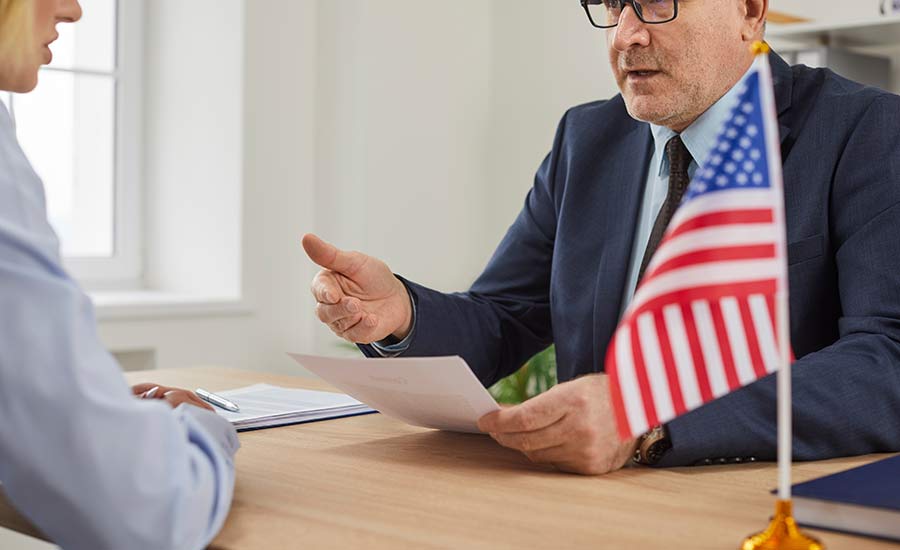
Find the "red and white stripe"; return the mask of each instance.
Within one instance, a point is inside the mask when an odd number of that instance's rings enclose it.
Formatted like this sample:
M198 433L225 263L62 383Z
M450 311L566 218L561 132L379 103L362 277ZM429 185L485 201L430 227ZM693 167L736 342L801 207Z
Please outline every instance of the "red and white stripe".
M693 196L678 208L607 350L606 367L610 382L611 398L621 438L629 439L778 370L779 498L790 499L790 463L791 441L789 314L787 304L787 269L780 147L772 80L767 55L758 54L751 71L757 71L767 164L768 187L725 189Z
M720 191L696 197L685 204L674 214L669 230L659 246L610 345L606 359L620 436L627 440L777 370L779 362L777 339L775 298L785 261L780 255L778 218L771 189Z

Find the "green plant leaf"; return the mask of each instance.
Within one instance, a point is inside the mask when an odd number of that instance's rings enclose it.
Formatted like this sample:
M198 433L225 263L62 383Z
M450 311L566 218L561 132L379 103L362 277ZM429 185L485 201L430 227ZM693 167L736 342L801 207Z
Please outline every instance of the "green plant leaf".
M490 393L498 402L506 404L517 404L546 391L557 384L555 347L551 346L534 356L516 372L502 379L489 388Z

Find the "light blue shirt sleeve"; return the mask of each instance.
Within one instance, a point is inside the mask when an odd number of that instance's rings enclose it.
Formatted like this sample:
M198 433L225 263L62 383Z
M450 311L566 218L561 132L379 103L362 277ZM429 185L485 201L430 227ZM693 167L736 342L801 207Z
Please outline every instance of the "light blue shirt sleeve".
M186 404L174 410L161 401L135 399L118 366L99 341L91 302L61 267L57 237L47 222L43 187L17 144L6 108L0 105L0 382L0 483L11 502L55 543L68 550L204 549L221 527L229 510L234 482L233 456L239 445L233 426L215 414Z

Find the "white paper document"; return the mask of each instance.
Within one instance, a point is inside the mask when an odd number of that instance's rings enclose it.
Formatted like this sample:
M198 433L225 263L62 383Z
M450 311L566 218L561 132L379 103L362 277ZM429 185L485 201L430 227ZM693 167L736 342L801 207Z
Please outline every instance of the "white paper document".
M485 414L500 409L461 357L385 358L372 359L366 358L342 359L290 354L298 363L334 386L386 415L413 425L452 431L478 433L477 420Z
M288 388L266 384L257 384L251 386L218 392L217 394L227 398L239 406L240 411L236 413L214 407L218 414L231 422L238 431L271 427L375 412L370 407L345 394L329 392Z

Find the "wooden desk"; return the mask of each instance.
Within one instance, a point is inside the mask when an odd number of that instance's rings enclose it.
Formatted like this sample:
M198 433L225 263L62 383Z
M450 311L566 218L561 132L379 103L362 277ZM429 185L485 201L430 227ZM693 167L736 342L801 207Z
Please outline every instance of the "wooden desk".
M533 465L520 454L500 447L486 436L449 433L411 427L378 414L242 433L234 501L229 518L211 548L234 550L297 548L499 548L734 549L744 536L764 527L775 504L769 492L777 482L773 463L661 470L634 467L601 477L580 477ZM261 382L297 387L326 388L325 384L308 379L215 368L198 368L129 373L130 382L147 381L192 388L200 385L214 391ZM795 465L795 482L856 466L880 457L874 456ZM886 542L819 531L829 550L899 548ZM4 501L0 507L0 525L33 534L33 530Z

